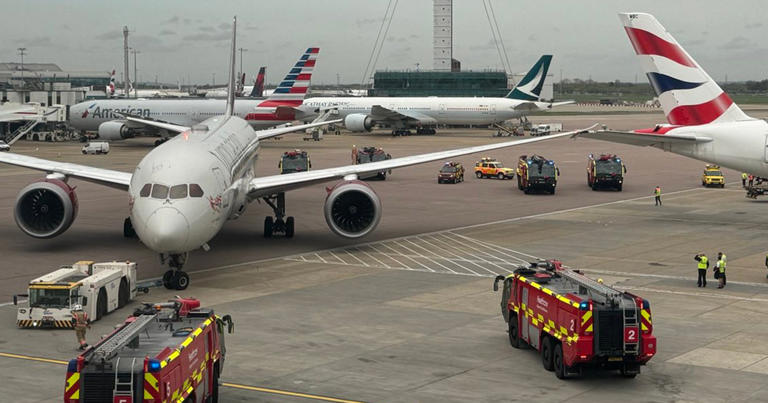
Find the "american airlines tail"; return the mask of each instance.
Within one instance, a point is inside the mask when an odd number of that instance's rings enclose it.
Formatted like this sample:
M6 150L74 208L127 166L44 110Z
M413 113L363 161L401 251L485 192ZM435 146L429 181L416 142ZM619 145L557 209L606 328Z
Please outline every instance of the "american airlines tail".
M543 55L512 91L507 94L506 98L528 101L544 101L541 97L541 93L545 82L550 64L552 59L552 55Z
M660 102L669 124L681 126L740 121L750 119L703 69L693 59L652 15L644 13L620 13L619 17L649 80Z
M265 79L265 72L266 66L259 67L260 68L252 90L248 97L254 97L258 98L263 96Z
M270 96L260 106L297 106L301 105L306 95L310 85L310 81L319 51L319 48L313 47L307 49L301 57Z

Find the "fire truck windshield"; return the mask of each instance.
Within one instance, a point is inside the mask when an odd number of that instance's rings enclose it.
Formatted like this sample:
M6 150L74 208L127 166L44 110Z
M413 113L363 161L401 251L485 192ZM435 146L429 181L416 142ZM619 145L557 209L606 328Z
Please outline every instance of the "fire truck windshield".
M596 174L621 174L621 164L615 161L597 161L596 166Z
M371 162L384 161L386 158L386 154L382 153L375 153L370 156L370 158Z
M555 175L555 169L554 165L546 164L539 165L537 164L531 164L529 168L529 176L535 177L538 176L547 177L551 177Z
M283 159L282 166L284 171L307 171L307 160L303 158L297 157L292 158L288 157Z
M454 166L443 166L440 172L445 173L455 173L457 170L458 169Z
M706 170L706 175L711 176L722 176L722 172L721 171L709 170L707 172Z
M55 308L62 308L69 307L70 303L70 289L48 289L34 288L29 290L29 303L30 307Z

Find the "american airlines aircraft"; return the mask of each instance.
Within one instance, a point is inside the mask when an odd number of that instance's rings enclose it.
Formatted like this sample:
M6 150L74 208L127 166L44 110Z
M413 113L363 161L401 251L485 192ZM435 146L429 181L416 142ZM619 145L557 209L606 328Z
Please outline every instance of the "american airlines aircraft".
M131 173L43 159L12 153L0 153L0 162L47 172L45 179L30 184L19 193L14 210L15 221L23 232L35 238L50 238L62 234L73 222L78 211L76 194L68 179L75 178L128 191L129 216L124 223L124 235L132 236L134 232L147 247L156 252L171 267L162 277L167 288L185 289L189 283L189 276L182 270L189 252L198 249L209 249L207 242L219 232L226 221L241 216L250 202L262 199L274 209L275 217L265 217L264 235L282 234L289 238L294 234L294 218L285 216L285 191L335 180L341 180L327 192L323 214L332 232L344 237L357 238L372 232L381 218L381 200L369 185L358 180L359 175L434 161L445 160L458 156L578 134L574 132L392 159L378 162L263 177L254 176L260 140L337 121L256 131L243 119L234 114L234 74L236 43L236 21L234 22L230 61L229 94L224 115L211 117L192 127L161 123L141 118L127 117L128 121L157 126L180 134L149 152Z
M652 15L643 13L620 13L619 17L634 49L659 100L669 123L627 132L607 130L600 130L582 134L579 136L641 146L652 146L667 151L763 177L768 177L768 122L747 116Z
M109 99L88 101L73 105L70 109L70 123L75 129L85 131L96 131L100 139L110 141L121 140L141 135L153 135L163 137L155 143L160 143L175 133L159 127L128 120L126 117L135 117L173 125L192 126L214 116L218 116L227 104L225 99ZM251 99L240 100L237 104L234 114L246 120L253 128L265 128L275 126L303 118L304 114L297 108L303 101L309 87L319 48L313 47L306 50L275 90L265 100Z
M337 110L347 129L354 132L370 131L375 124L383 124L393 127L393 134L408 134L408 127L416 126L419 134L435 134L435 125L488 125L523 116L535 111L547 110L555 106L573 103L573 101L554 103L544 101L541 96L552 56L543 55L516 87L503 98L485 97L319 97L307 99L300 108L309 113L319 113L329 109Z

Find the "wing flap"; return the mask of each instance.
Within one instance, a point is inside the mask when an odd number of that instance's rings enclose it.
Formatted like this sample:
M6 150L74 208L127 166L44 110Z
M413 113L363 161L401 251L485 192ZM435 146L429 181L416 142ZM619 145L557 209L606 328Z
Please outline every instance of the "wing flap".
M629 131L598 130L575 134L574 137L582 137L639 146L653 146L660 147L666 144L688 144L703 143L712 141L712 138L685 134L663 133L645 133Z
M325 121L301 125L295 126L290 126L272 129L266 129L257 131L258 140L262 140L282 135L283 134L300 131L311 128L334 123L339 123L343 121L340 118L335 120Z

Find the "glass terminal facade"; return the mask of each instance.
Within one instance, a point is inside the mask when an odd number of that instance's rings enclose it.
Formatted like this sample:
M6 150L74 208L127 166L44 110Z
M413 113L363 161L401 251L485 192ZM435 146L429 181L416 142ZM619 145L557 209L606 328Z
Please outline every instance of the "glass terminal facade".
M452 72L420 71L377 71L374 75L374 86L369 92L369 96L399 97L406 96L449 96L472 97L503 97L509 92L506 73L499 71L473 72L474 71Z

